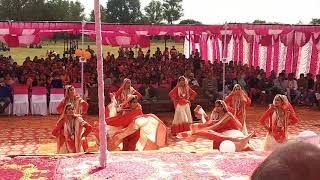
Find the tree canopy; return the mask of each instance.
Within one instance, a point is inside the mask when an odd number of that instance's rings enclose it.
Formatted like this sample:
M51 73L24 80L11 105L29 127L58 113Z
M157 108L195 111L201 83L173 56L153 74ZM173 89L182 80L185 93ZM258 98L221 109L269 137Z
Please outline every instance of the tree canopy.
M0 0L0 19L3 20L26 21L79 21L83 19L85 14L84 13L84 8L82 4L78 1L58 0Z

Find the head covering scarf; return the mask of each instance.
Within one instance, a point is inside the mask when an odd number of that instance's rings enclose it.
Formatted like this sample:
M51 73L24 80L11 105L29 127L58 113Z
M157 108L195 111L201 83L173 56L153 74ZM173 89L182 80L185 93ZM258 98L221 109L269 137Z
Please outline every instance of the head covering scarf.
M189 98L189 86L187 78L184 76L180 76L178 79L177 85L178 89L178 94L183 96L187 98ZM186 84L186 86L184 87L180 87L179 82L182 80L184 80Z

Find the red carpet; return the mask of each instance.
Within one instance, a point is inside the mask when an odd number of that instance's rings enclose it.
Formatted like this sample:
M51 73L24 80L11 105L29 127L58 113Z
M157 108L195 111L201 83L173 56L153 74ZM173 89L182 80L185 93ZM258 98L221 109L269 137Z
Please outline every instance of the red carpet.
M7 157L0 157L0 179L3 180L7 180L30 179L53 179L56 170L57 164L57 159L53 157L45 157L37 156L31 157L23 156L11 158Z
M25 179L55 179L59 180L70 179L113 179L118 180L127 179L125 180L134 179L196 179L248 179L254 170L265 158L269 154L261 152L231 153L193 153L171 152L131 152L129 153L113 153L109 154L108 163L107 167L103 169L99 168L98 154L88 154L68 156L18 156L13 158L7 157L0 158L0 179L8 179L12 180Z
M168 153L160 152L156 153L146 152L142 153L114 153L110 154L107 167L104 169L98 168L98 155L83 155L75 157L67 157L59 160L55 179L69 179L76 178L82 179L86 178L91 179L162 179L227 179L248 179L254 170L264 159L267 155L267 153L258 152L236 153L227 154L217 153L201 153L197 154L193 153L167 152Z

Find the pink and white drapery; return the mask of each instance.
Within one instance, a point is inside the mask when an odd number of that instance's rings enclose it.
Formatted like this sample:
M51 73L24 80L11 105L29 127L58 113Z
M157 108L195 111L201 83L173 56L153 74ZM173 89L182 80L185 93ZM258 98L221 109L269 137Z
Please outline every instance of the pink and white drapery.
M297 76L302 73L306 74L307 73L318 74L320 70L320 32L313 32L303 31L300 29L299 31L281 30L273 30L257 31L251 30L242 32L245 34L232 34L232 36L227 35L227 57L232 59L234 63L247 64L254 67L259 67L265 70L269 77L273 71L276 75L284 70L287 73L293 73ZM200 43L200 47L201 55L212 62L220 58L223 52L224 42L223 43L224 34L220 35L207 35L200 38L203 39L207 39L207 43ZM194 41L189 44L196 44ZM184 48L187 52L188 48Z
M320 26L305 26L275 25L232 24L228 24L226 33L223 25L131 25L109 24L102 24L102 39L105 44L131 46L134 44L139 44L143 47L149 46L149 36L174 36L185 37L185 54L189 55L189 50L194 51L198 49L204 59L220 62L222 55L222 50L227 46L227 56L232 59L237 63L245 64L256 67L258 66L266 70L269 75L273 71L278 73L284 70L288 73L293 71L297 75L300 73L310 73L315 74L319 73L320 65L319 54L320 45L319 41L320 37ZM94 23L86 23L83 33L81 22L70 23L66 22L0 22L0 41L6 43L11 47L38 43L45 37L51 36L57 32L64 32L72 34L77 34L84 33L90 36L95 36L95 28ZM226 34L228 44L224 45L223 38ZM191 47L189 49L189 39ZM190 38L187 36L191 34Z

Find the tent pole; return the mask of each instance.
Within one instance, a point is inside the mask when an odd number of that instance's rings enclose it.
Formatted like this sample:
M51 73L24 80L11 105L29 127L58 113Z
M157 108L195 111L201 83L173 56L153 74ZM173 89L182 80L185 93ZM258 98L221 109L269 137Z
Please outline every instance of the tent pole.
M107 144L106 133L107 135L105 116L105 107L104 86L103 67L102 46L101 22L100 5L100 4L99 0L94 0L95 25L96 37L96 42L97 54L96 52L97 60L97 64L98 82L98 86L99 108L99 125L100 133L99 131L100 145L100 154L99 158L100 166L104 168L106 167L107 159Z

